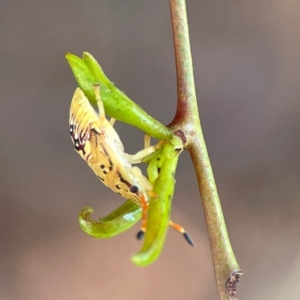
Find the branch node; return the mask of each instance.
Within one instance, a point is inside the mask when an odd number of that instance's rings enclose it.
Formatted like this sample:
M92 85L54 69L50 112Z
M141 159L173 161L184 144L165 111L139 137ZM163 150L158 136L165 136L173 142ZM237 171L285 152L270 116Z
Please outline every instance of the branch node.
M244 275L243 274L241 270L233 272L232 272L229 277L226 283L227 290L229 295L232 299L238 299L237 296L237 283L239 282L240 276Z
M182 140L183 145L186 146L187 142L187 139L185 133L180 129L175 129L177 130L173 131L173 135L177 136L178 137Z

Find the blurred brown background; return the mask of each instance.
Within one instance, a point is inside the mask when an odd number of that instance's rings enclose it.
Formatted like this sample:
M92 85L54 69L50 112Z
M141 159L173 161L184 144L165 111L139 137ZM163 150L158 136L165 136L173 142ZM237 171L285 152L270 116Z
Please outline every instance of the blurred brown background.
M149 268L139 269L130 264L130 255L137 251L141 244L134 239L138 226L122 235L110 240L94 240L83 233L77 223L77 215L82 207L89 205L95 208L95 217L104 216L123 201L102 185L74 150L68 132L68 110L76 84L64 57L66 51L79 55L86 50L96 57L109 77L134 100L164 124L168 124L174 115L176 98L176 82L169 5L167 0L40 1L17 1L1 0L0 5L0 132L1 260L0 299L44 300L63 299L90 299L145 300L218 299L206 227L193 169L188 154L183 154L177 174L177 186L171 218L184 225L194 239L197 247L192 249L173 229L169 231L166 246L160 259ZM201 119L233 247L244 273L239 289L239 299L299 299L300 256L299 252L300 200L300 128L299 124L300 106L300 4L299 0L255 0L249 1L187 0L195 75ZM132 153L142 148L143 134L118 122L117 128L128 152Z

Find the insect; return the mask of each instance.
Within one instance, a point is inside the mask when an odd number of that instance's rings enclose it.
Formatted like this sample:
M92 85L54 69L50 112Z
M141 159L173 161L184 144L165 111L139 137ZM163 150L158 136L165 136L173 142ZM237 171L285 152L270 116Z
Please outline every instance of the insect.
M137 166L131 166L141 162L147 156L162 146L163 141L154 146L150 146L150 137L145 137L145 148L133 155L125 154L124 147L119 136L113 126L116 119L107 120L105 114L104 106L100 96L99 85L94 85L94 89L99 111L99 115L93 108L82 90L77 88L72 99L70 110L69 126L71 138L76 151L87 163L99 179L105 185L123 198L130 199L142 208L142 222L141 229L136 238L141 239L146 231L147 213L150 197L153 196L152 185ZM170 222L171 226L185 235L184 229L178 225ZM189 241L186 235L185 238Z

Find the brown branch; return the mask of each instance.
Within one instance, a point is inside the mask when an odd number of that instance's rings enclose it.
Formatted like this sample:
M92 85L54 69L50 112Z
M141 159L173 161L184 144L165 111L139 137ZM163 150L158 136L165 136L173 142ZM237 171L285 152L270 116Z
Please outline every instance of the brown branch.
M195 169L201 198L209 234L218 289L220 300L237 299L236 290L236 284L241 274L240 268L237 262L231 246L217 190L200 123L195 88L192 59L189 37L188 25L185 0L170 0L176 61L178 98L176 114L169 127L186 142L186 148L190 153Z

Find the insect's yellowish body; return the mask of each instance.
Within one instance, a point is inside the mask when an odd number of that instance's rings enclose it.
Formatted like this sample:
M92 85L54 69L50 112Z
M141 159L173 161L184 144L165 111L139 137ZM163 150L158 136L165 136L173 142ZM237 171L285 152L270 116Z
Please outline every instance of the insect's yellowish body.
M102 182L112 190L127 199L130 199L141 206L141 201L149 202L149 194L152 190L152 185L142 173L140 169L132 164L141 162L144 157L154 152L156 148L155 146L148 147L134 155L130 155L124 152L124 147L118 135L113 126L114 119L109 122L106 118L103 103L100 97L99 87L94 87L98 101L99 115L93 108L81 89L77 88L74 94L71 105L69 122L71 138L74 144L75 149L88 164Z

